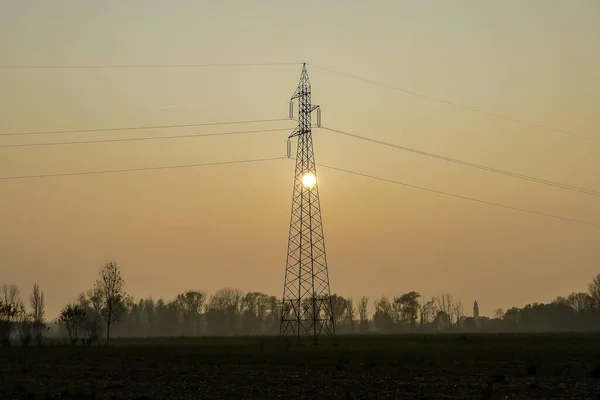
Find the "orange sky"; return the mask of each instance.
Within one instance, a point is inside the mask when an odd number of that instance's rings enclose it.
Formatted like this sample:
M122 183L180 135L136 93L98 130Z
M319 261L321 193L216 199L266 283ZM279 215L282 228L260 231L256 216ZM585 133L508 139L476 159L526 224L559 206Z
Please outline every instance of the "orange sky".
M591 141L540 129L357 81L309 66L314 102L323 106L323 125L450 157L600 191L598 160L600 152L600 53L600 7L596 1L458 2L392 1L365 2L189 1L16 2L0 0L0 65L155 64L305 62L496 113L595 138ZM169 298L186 289L199 288L211 292L224 286L281 295L292 193L293 161L285 160L254 164L29 180L0 180L0 283L17 283L25 293L37 281L45 292L50 316L92 284L101 265L110 258L120 263L131 295ZM583 290L598 271L600 228L570 223L469 202L323 169L318 174L332 292L355 297L394 296L414 289L429 297L449 291L469 305L477 299L483 313ZM195 123L287 117L287 101L297 85L301 65L268 67L143 69L3 69L0 78L0 133L30 131ZM348 138L329 131L313 131L317 162L412 184L572 218L600 222L599 198L513 179ZM287 131L249 135L84 145L0 148L0 177L33 174L156 166L284 156ZM293 121L164 130L0 137L0 145L42 142L220 132L266 128L294 129Z

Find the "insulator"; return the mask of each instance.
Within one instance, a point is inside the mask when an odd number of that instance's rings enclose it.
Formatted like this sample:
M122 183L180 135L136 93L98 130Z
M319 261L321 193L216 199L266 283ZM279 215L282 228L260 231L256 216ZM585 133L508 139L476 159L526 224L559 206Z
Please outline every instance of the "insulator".
M293 101L290 101L289 104L289 118L292 119L293 119Z
M288 139L287 142L287 157L290 158L291 158L291 140Z
M320 127L321 127L321 109L319 108L317 108L317 126Z

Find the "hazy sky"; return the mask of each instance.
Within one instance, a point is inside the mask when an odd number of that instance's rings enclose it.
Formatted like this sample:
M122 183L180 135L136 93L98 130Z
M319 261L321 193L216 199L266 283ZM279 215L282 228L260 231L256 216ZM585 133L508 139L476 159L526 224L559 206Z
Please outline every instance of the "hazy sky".
M592 141L540 129L357 81L308 66L313 88L313 101L323 107L323 125L471 162L600 191L598 164L600 152L600 4L596 0L466 1L120 1L0 1L0 65L79 65L304 62L558 129L593 137ZM36 281L45 292L49 317L91 285L104 261L115 259L121 265L130 295L170 298L187 288L211 291L227 286L282 295L294 165L289 159L258 164L22 180L0 180L0 283L15 283L26 293ZM332 292L352 296L394 296L414 289L429 297L449 291L463 300L467 312L476 299L483 313L581 291L600 269L600 228L561 221L464 201L321 168L318 173ZM297 85L301 66L140 69L2 69L0 76L0 133L265 119L287 117L287 101ZM412 184L562 216L600 222L600 198L505 177L364 142L323 130L313 131L317 162ZM288 131L249 135L84 145L0 148L0 177L210 162L285 156ZM266 128L294 129L292 120L259 124L161 130L0 137L0 145L24 143L220 132Z

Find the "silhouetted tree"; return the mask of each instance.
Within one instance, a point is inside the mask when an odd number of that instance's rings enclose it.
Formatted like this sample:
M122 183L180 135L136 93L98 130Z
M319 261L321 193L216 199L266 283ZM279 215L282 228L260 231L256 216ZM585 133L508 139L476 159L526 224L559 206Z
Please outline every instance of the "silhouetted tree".
M348 298L347 300L346 315L346 323L348 324L349 328L349 332L352 333L355 331L354 323L356 315L356 311L354 307L354 303L352 298Z
M243 297L243 293L237 289L229 288L223 288L214 293L211 297L207 309L207 320L210 332L214 334L234 334L238 331L239 317L241 309L241 301Z
M501 319L499 320L503 319L504 315L504 310L501 308L497 308L499 309L494 310L494 318Z
M23 305L19 295L19 288L15 285L8 285L4 284L0 289L0 343L4 346L10 346L11 342L11 336L18 318L20 310L23 310Z
M111 261L106 263L100 271L99 277L95 283L94 288L93 301L97 302L97 306L106 324L106 345L109 345L111 324L119 321L125 310L125 304L127 296L124 290L124 282L119 268L115 262Z
M368 297L363 296L360 300L358 308L359 320L359 328L360 332L364 333L368 331L369 318L368 317Z
M459 298L458 300L455 300L452 307L452 311L454 316L456 325L459 326L461 320L464 316L464 311L462 302Z
M71 344L75 345L79 339L86 319L86 314L84 309L80 306L76 304L65 306L61 312L58 319L58 325L63 328L64 331L71 342Z
M395 309L397 313L397 319L399 323L407 327L411 328L415 328L419 310L419 299L421 295L418 292L412 291L402 295L399 297L395 297L394 300Z
M183 323L188 335L197 335L200 331L200 318L204 305L206 294L201 291L193 291L189 290L176 296L175 301L180 309L182 314Z
M443 326L446 328L450 328L453 320L453 299L451 293L445 293L440 296L436 298L436 304L438 312L436 319L438 319L438 325L439 327ZM439 320L440 318L444 318L447 320L440 322Z
M30 297L30 303L32 310L32 334L34 338L38 345L42 344L43 338L44 333L47 331L47 327L45 323L45 308L44 293L40 290L39 286L36 282L33 287L31 296Z
M419 309L419 316L420 328L422 332L424 329L425 325L430 324L433 320L436 314L436 298L432 297L430 300L426 301L423 299L420 304Z
M382 296L379 300L376 301L374 305L375 311L373 318L373 322L377 330L384 332L391 332L394 327L394 312L392 304L386 296Z
M589 291L590 295L593 300L595 308L596 307L600 307L600 274L597 274L589 285Z
M93 289L81 294L78 297L78 304L85 312L86 317L82 327L82 331L84 334L85 341L88 345L94 342L99 341L102 328L101 302L95 295L94 290Z
M31 314L26 311L25 306L21 305L17 313L17 331L19 339L23 347L27 347L31 341L33 333L33 319Z

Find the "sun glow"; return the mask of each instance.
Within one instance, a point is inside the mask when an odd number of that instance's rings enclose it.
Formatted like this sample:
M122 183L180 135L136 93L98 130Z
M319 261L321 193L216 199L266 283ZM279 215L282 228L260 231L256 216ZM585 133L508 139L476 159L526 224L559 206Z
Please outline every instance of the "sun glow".
M316 185L316 177L313 173L309 172L310 173L305 173L302 177L302 184L306 187L310 189Z

